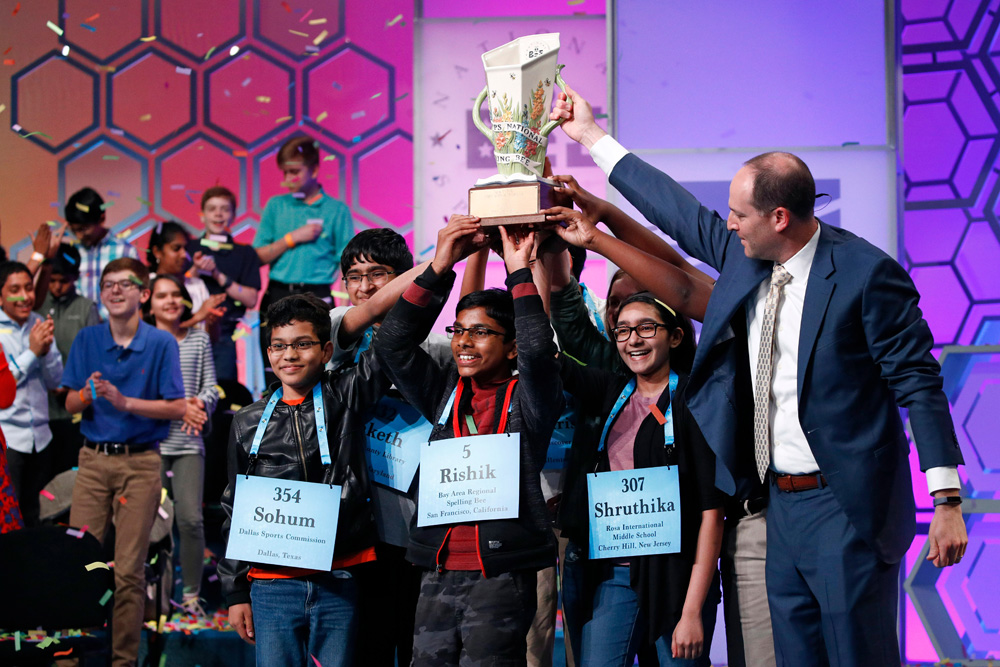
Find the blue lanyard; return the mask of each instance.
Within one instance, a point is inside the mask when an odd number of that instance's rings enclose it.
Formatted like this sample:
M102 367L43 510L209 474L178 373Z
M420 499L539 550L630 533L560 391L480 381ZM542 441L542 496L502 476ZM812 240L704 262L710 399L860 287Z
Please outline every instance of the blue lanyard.
M314 387L313 394L314 418L322 465L326 466L331 465L331 460L328 442L322 392L322 382L318 382ZM266 405L254 436L251 449L249 454L251 458L256 457L258 451L265 433L266 428L276 405L283 395L283 389L279 387L272 395Z
M600 311L592 294L586 286L581 283L581 289L584 302L588 310L591 314L596 327L601 335L608 338L603 320Z
M370 325L365 331L361 340L359 341L354 358L354 364L358 363L362 354L370 347L374 336L374 329Z
M605 423L599 443L598 452L605 450L607 436L611 426L620 410L629 399L636 389L636 379L633 377L624 388L615 403ZM665 447L674 445L674 433L672 415L672 398L677 386L679 378L675 372L671 369L668 383L669 399L664 416L665 420L663 426Z

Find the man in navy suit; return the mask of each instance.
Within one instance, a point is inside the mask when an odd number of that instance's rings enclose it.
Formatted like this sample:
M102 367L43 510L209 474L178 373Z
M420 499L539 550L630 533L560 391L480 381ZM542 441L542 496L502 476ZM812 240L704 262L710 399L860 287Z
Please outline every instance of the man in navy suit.
M685 251L720 271L708 308L689 384L689 406L719 460L717 486L731 495L746 478L762 480L768 489L766 583L778 665L899 665L896 631L899 563L915 536L915 516L907 443L898 408L907 408L922 468L935 501L928 558L941 568L960 561L968 542L960 507L958 465L962 463L937 362L931 354L933 339L917 305L919 295L904 269L886 254L852 233L828 226L814 217L815 183L805 163L789 153L768 153L747 161L731 182L728 220L705 208L668 176L629 153L596 125L588 102L568 88L552 114L570 137L584 145L615 186L644 216L676 240Z

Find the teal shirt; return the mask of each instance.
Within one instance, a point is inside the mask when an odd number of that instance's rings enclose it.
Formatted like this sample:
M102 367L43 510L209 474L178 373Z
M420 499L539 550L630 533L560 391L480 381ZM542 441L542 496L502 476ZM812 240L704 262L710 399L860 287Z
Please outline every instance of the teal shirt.
M285 283L298 283L328 285L333 282L334 275L339 268L341 255L345 246L354 234L354 225L349 209L344 203L329 196L321 190L321 196L311 205L288 194L272 197L266 205L252 247L259 248L282 239L285 235L306 224L311 220L322 220L323 232L315 242L299 245L283 253L270 267L270 278Z

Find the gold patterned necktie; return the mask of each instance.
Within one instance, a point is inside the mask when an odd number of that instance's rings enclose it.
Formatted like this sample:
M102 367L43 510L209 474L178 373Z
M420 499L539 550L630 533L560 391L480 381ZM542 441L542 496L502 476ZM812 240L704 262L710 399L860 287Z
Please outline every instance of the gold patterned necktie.
M766 300L761 330L760 346L755 377L755 400L754 423L755 460L760 480L764 481L770 461L770 440L769 407L771 391L775 323L777 309L783 286L791 280L791 276L781 264L775 263Z

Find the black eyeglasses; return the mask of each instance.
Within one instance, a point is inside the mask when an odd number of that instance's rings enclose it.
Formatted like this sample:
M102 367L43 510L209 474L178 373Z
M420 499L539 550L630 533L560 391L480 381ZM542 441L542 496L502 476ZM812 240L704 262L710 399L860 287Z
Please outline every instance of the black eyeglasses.
M349 274L345 276L345 280L348 284L355 285L360 285L363 279L367 277L371 284L377 286L381 286L387 282L390 275L395 275L396 271L376 270L365 273L359 273Z
M450 339L456 336L460 337L467 332L471 339L476 342L482 342L488 339L492 335L504 337L505 333L493 330L483 327L475 327L465 328L457 326L446 326L445 331Z
M635 331L638 337L646 339L651 338L655 336L659 327L669 328L666 324L651 322L647 322L631 327L622 325L611 329L617 342L626 342L630 337L632 332Z
M321 341L301 340L287 344L283 343L273 343L268 346L269 351L280 354L289 348L293 348L298 351L305 351L316 345L322 345Z

